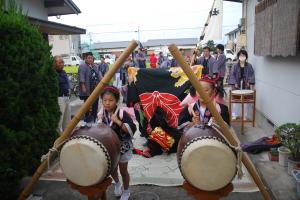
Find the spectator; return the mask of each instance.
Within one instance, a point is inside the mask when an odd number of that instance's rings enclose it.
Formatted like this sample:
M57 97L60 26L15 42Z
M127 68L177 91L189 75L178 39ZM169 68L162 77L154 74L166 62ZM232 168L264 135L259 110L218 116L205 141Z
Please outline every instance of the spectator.
M69 103L70 103L69 97L70 95L70 86L68 77L66 73L63 68L64 68L64 62L61 56L55 56L54 59L54 64L58 77L59 87L58 102L60 109L61 114L59 122L58 129L59 133L62 133L63 131L66 127L71 119L71 115Z
M253 68L251 64L247 62L248 56L248 54L246 50L240 50L237 55L238 59L239 59L237 63L232 66L231 72L229 78L229 83L232 87L234 89L251 89L251 85L254 85L255 83L255 76Z
M217 52L215 65L215 69L216 69L219 76L219 81L218 79L217 83L220 88L223 88L223 82L225 74L226 68L226 57L224 53L224 45L220 44L219 44L216 46Z
M123 97L123 103L126 103L127 102L128 80L128 68L130 67L134 67L135 65L136 64L132 61L132 57L130 55L127 60L122 67L119 72L120 73L120 77L122 86L121 89L121 93Z
M171 60L167 59L165 59L161 64L159 67L161 69L167 69L171 67Z
M176 59L174 58L172 58L171 63L171 67L179 67L179 65ZM184 53L184 49L180 48L179 50L182 56L185 57Z
M160 68L160 65L167 59L163 56L163 52L160 52L159 54L158 61L158 65Z
M138 52L136 55L137 66L140 68L146 68L146 58L142 48L140 48L139 47Z
M88 98L102 78L101 72L100 72L98 67L94 64L94 59L93 54L90 52L86 54L85 63L79 66L78 73L80 87L79 88L79 93L80 99L84 100L85 102L87 98ZM97 116L98 104L98 99L99 101L98 97L95 102L93 104L91 109L86 114L84 120L86 122L95 122Z
M255 74L253 68L251 64L247 62L248 56L248 54L246 50L240 50L237 55L238 59L238 63L234 64L231 69L228 82L231 86L233 90L240 89L252 89L255 84ZM240 105L234 104L233 103L232 114L232 118L235 119L240 115L240 109L241 109ZM247 104L246 103L244 110L244 120L246 120L249 113L250 117L251 113L247 112L252 110L251 106Z
M215 62L216 62L215 58L210 55L210 48L206 46L206 47L203 48L203 56L201 56L198 60L197 58L196 64L201 65L203 66L202 73L202 77L206 77L208 76L212 77L217 74L217 70L215 68Z
M153 52L150 56L150 60L149 58L150 62L150 65L152 69L156 69L157 65L157 58Z
M108 71L109 67L107 63L105 62L105 58L103 57L100 58L99 70L101 73L102 77L104 77L105 73Z

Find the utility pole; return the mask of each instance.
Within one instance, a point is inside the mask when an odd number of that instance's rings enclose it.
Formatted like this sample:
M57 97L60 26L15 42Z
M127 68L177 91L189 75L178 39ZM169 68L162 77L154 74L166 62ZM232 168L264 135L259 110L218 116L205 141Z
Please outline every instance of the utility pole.
M140 27L138 25L138 31L137 29L138 37L138 41L140 41Z

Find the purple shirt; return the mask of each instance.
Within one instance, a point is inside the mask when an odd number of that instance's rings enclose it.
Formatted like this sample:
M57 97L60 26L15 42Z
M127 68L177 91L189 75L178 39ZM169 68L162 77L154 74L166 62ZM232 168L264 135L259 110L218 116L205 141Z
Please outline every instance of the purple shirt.
M69 94L70 86L68 77L65 71L63 70L59 71L57 71L58 75L59 85L59 96L64 96L62 95L68 96Z
M211 76L212 78L213 74L218 73L217 69L215 65L216 59L214 57L210 56L208 60L208 64L209 76ZM198 60L197 58L196 64L198 65L200 65L198 64L203 65L205 60L204 56L201 56Z
M139 68L146 68L146 59L144 53L138 53L136 56L136 60Z
M99 70L98 66L94 64L92 66L88 66L85 62L84 64L80 65L78 71L79 82L82 83L84 83L86 88L86 93L83 93L81 90L81 86L80 89L79 95L82 96L89 96L91 94L92 90L91 85L91 81L92 81L90 77L91 77L91 75L92 67L95 72L98 79L96 83L98 84L99 82L102 78L101 72Z
M239 62L235 64L234 64L231 69L228 82L230 85L234 85L236 84L240 85L241 79L242 81L241 72L241 68ZM251 84L255 84L255 74L252 65L250 63L246 63L244 69L244 76L245 82Z
M224 53L219 54L221 55L217 55L215 65L214 67L217 71L220 77L224 77L225 76L226 66L226 55L225 57Z

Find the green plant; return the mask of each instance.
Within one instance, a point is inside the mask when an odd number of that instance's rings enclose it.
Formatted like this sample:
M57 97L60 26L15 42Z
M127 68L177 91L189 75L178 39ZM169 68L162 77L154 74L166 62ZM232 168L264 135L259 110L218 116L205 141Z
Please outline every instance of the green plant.
M291 123L287 123L282 125L275 130L276 134L278 134L280 139L280 142L285 146L291 150L292 154L292 159L295 160L300 160L300 124Z
M16 4L10 1L10 6L5 12L1 3L0 8L0 100L1 104L0 109L0 197L1 200L15 199L19 189L19 185L21 178L32 174L40 162L41 155L45 154L57 136L56 128L59 120L59 109L57 101L58 90L57 75L53 68L53 60L48 42L44 40L38 29L30 24L25 16L16 8Z

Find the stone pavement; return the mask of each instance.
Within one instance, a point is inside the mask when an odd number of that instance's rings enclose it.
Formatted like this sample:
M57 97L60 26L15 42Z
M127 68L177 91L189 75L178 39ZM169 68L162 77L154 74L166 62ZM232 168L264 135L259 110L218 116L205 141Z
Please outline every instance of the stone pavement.
M267 152L255 155L250 155L250 157L255 164L258 170L262 174L262 178L266 183L266 185L272 189L272 193L276 200L294 200L296 192L294 187L295 185L295 181L290 179L286 183L285 180L280 178L281 181L277 178L278 174L285 175L283 170L278 170L278 163L268 161ZM131 199L162 199L166 200L171 199L177 200L186 199L191 199L181 187L175 186L164 187L152 185L133 185L131 188ZM35 186L33 194L37 196L28 199L43 199L47 200L66 199L88 199L71 189L66 182L56 181L44 181L40 180ZM253 141L264 136L269 136L273 134L273 130L268 123L257 117L260 127L264 127L264 129L257 127L246 126L244 135L239 135L240 125L233 125L233 127L236 131L238 136L241 141ZM259 192L249 192L243 193L235 192L223 199L241 200L239 199L248 200L258 200L263 199ZM108 191L108 199L116 199L113 195L113 187L111 186ZM77 110L75 107L79 107L81 103L80 101L76 100L76 102L72 102L74 106L72 110ZM279 190L277 189L285 185L289 185L290 190ZM267 169L270 164L273 170ZM288 176L287 172L285 177Z

